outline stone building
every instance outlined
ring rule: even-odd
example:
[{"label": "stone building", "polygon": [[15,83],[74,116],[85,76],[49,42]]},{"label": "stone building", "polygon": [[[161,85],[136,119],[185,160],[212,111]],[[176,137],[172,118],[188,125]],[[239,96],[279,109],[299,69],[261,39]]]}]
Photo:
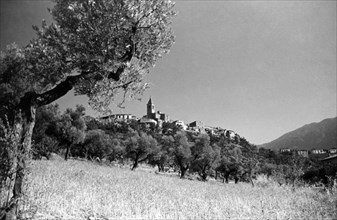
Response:
[{"label": "stone building", "polygon": [[193,122],[192,122],[189,124],[187,129],[191,131],[201,132],[205,133],[203,132],[207,132],[205,130],[205,126],[203,122],[199,121],[195,121]]},{"label": "stone building", "polygon": [[180,120],[176,120],[172,122],[175,126],[179,126],[184,130],[188,129],[187,128],[187,127],[184,122],[185,121]]},{"label": "stone building", "polygon": [[157,126],[158,123],[156,123],[158,122],[152,119],[149,119],[145,117],[144,117],[140,119],[139,122],[139,123],[144,125],[148,127],[153,127]]},{"label": "stone building", "polygon": [[282,153],[291,153],[292,151],[292,149],[288,148],[281,148],[280,151]]},{"label": "stone building", "polygon": [[297,154],[300,156],[307,157],[309,157],[309,151],[307,150],[297,150]]},{"label": "stone building", "polygon": [[124,121],[126,122],[130,120],[136,120],[136,116],[134,116],[131,114],[112,114],[112,115],[101,117],[99,118],[101,122],[106,123],[112,122],[115,121]]},{"label": "stone building", "polygon": [[[155,106],[152,101],[152,100],[151,96],[147,104],[147,113],[144,117],[143,115],[143,119],[140,120],[141,123],[147,121],[145,122],[149,122],[153,123],[154,120],[160,128],[161,127],[163,122],[165,122],[169,121],[169,116],[166,114],[160,111],[157,111],[156,113]],[[145,120],[146,119],[148,120]]]},{"label": "stone building", "polygon": [[329,150],[329,154],[332,155],[337,154],[337,148],[333,148]]},{"label": "stone building", "polygon": [[327,154],[328,152],[328,150],[324,149],[312,149],[311,152],[313,154]]},{"label": "stone building", "polygon": [[234,131],[230,130],[225,130],[225,136],[231,140],[236,140],[234,139],[240,138]]}]

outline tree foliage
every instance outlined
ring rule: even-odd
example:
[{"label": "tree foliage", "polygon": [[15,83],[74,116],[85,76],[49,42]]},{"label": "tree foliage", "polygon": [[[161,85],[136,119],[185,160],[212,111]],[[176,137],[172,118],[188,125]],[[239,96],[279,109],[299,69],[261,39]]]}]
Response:
[{"label": "tree foliage", "polygon": [[47,130],[51,125],[56,123],[60,119],[61,115],[59,111],[59,107],[57,104],[51,105],[53,104],[49,105],[43,106],[37,110],[36,117],[36,123],[34,127],[32,138],[33,140],[33,144],[32,149],[34,158],[40,158],[43,156],[49,159],[49,157],[52,152],[56,152],[56,147],[58,146],[59,142],[55,136],[49,136],[46,134]]},{"label": "tree foliage", "polygon": [[[44,21],[41,28],[35,27],[38,38],[31,43],[26,49],[32,62],[31,67],[32,72],[42,77],[39,83],[41,89],[52,86],[65,79],[64,87],[73,86],[77,94],[84,94],[88,96],[93,107],[99,110],[105,110],[119,92],[125,90],[132,96],[142,91],[146,85],[142,83],[143,77],[155,63],[162,54],[168,52],[174,40],[173,34],[170,26],[171,19],[174,15],[172,8],[174,4],[167,0],[153,1],[117,1],[105,0],[99,1],[89,0],[85,1],[73,0],[56,0],[56,6],[50,11],[56,23],[48,25]],[[33,62],[39,56],[38,62]]]}]

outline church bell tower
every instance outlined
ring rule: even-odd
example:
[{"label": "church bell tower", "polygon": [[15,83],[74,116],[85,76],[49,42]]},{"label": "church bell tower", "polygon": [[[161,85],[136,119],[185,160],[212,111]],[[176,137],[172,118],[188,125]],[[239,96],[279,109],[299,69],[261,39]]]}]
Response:
[{"label": "church bell tower", "polygon": [[153,103],[152,102],[151,96],[147,104],[147,116],[148,118],[152,118],[152,116],[155,112],[155,107]]}]

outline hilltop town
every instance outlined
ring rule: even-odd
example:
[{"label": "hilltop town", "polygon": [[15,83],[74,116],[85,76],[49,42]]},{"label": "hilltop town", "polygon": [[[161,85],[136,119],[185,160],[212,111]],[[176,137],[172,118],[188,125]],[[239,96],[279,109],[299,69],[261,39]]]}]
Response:
[{"label": "hilltop town", "polygon": [[[110,122],[117,121],[129,122],[133,120],[149,128],[160,128],[157,130],[163,131],[162,129],[164,124],[168,124],[173,126],[177,126],[184,130],[189,132],[193,132],[206,133],[212,136],[219,137],[224,136],[234,142],[239,143],[240,139],[240,135],[232,130],[226,129],[219,127],[215,127],[207,126],[201,121],[194,121],[186,124],[183,120],[170,119],[169,115],[165,113],[160,111],[156,111],[154,102],[153,102],[151,97],[150,97],[146,106],[146,114],[140,118],[131,114],[114,114],[107,116],[101,117],[100,120],[101,122],[106,123]],[[315,149],[317,148],[309,149],[293,148],[285,146],[276,151],[282,154],[295,154],[303,157],[307,157],[319,159],[330,159],[332,156],[334,159],[337,154],[337,146],[333,146],[325,149]],[[164,133],[170,133],[173,129],[164,130]],[[267,151],[272,151],[271,149],[267,149]]]},{"label": "hilltop town", "polygon": [[[160,111],[156,111],[154,102],[150,96],[146,108],[146,114],[140,118],[131,114],[114,114],[98,118],[102,123],[107,123],[115,121],[120,121],[129,122],[133,120],[149,128],[159,128],[160,131],[163,127],[163,124],[175,126],[179,127],[183,130],[191,132],[207,133],[207,134],[218,137],[224,136],[238,143],[240,139],[240,135],[232,130],[226,129],[219,127],[213,127],[205,125],[205,123],[201,121],[194,121],[186,124],[183,120],[170,119],[169,115],[165,113]],[[168,129],[165,133],[170,133],[172,129]]]}]

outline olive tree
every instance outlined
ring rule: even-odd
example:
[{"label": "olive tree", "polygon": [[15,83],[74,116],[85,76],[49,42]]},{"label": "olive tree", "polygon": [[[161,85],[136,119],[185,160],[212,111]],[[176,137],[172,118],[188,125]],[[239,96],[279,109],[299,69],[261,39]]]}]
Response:
[{"label": "olive tree", "polygon": [[65,150],[65,159],[66,161],[69,157],[71,149],[75,144],[83,143],[85,138],[86,132],[86,125],[83,117],[85,114],[85,108],[81,105],[77,105],[75,111],[73,109],[69,108],[62,114],[59,120],[55,121],[54,126],[50,126],[47,133],[52,136],[59,140],[60,144]]},{"label": "olive tree", "polygon": [[126,142],[126,147],[125,149],[126,153],[126,157],[130,159],[131,160],[133,165],[132,164],[131,170],[135,170],[138,167],[139,163],[146,161],[155,153],[159,150],[156,139],[155,139],[150,135],[147,134],[143,132],[136,132],[129,134],[131,135],[127,141]]},{"label": "olive tree", "polygon": [[171,148],[170,151],[172,155],[175,164],[179,167],[180,171],[180,178],[184,178],[186,173],[190,167],[191,164],[194,158],[193,157],[191,148],[193,147],[193,143],[190,142],[186,134],[186,132],[182,131],[178,131],[173,137],[173,143]]},{"label": "olive tree", "polygon": [[191,168],[190,168],[192,172],[197,172],[200,177],[202,181],[207,181],[207,178],[210,174],[217,164],[220,158],[220,149],[216,144],[212,145],[210,143],[210,137],[206,134],[200,134],[196,137],[194,146],[192,148],[192,154],[194,159],[192,163],[191,164]]},{"label": "olive tree", "polygon": [[55,7],[50,12],[55,23],[49,24],[43,21],[41,27],[34,26],[37,36],[25,48],[19,48],[15,45],[10,45],[5,52],[1,53],[0,84],[1,116],[7,115],[11,125],[14,129],[19,143],[13,148],[20,148],[21,156],[13,158],[15,166],[16,174],[11,199],[7,204],[8,210],[7,216],[15,216],[16,204],[18,199],[22,193],[22,182],[24,177],[25,165],[31,145],[31,139],[34,126],[36,109],[58,99],[74,89],[76,94],[89,96],[89,102],[93,108],[102,111],[106,111],[117,95],[121,94],[123,102],[128,98],[134,98],[141,94],[148,85],[143,82],[144,76],[162,55],[168,52],[174,41],[174,37],[171,27],[172,18],[176,14],[173,10],[174,3],[169,0],[150,1],[146,0],[55,0]]},{"label": "olive tree", "polygon": [[82,153],[81,157],[82,156],[87,159],[102,158],[107,154],[109,146],[110,137],[103,130],[97,129],[96,130],[92,130],[88,131],[83,144],[82,147],[80,144],[80,152]]},{"label": "olive tree", "polygon": [[157,140],[158,146],[157,150],[152,153],[148,161],[150,165],[159,167],[158,168],[158,172],[164,172],[165,170],[165,165],[169,165],[169,164],[171,160],[170,155],[170,149],[172,148],[174,141],[173,137],[172,136],[164,135],[158,135],[154,138]]}]

